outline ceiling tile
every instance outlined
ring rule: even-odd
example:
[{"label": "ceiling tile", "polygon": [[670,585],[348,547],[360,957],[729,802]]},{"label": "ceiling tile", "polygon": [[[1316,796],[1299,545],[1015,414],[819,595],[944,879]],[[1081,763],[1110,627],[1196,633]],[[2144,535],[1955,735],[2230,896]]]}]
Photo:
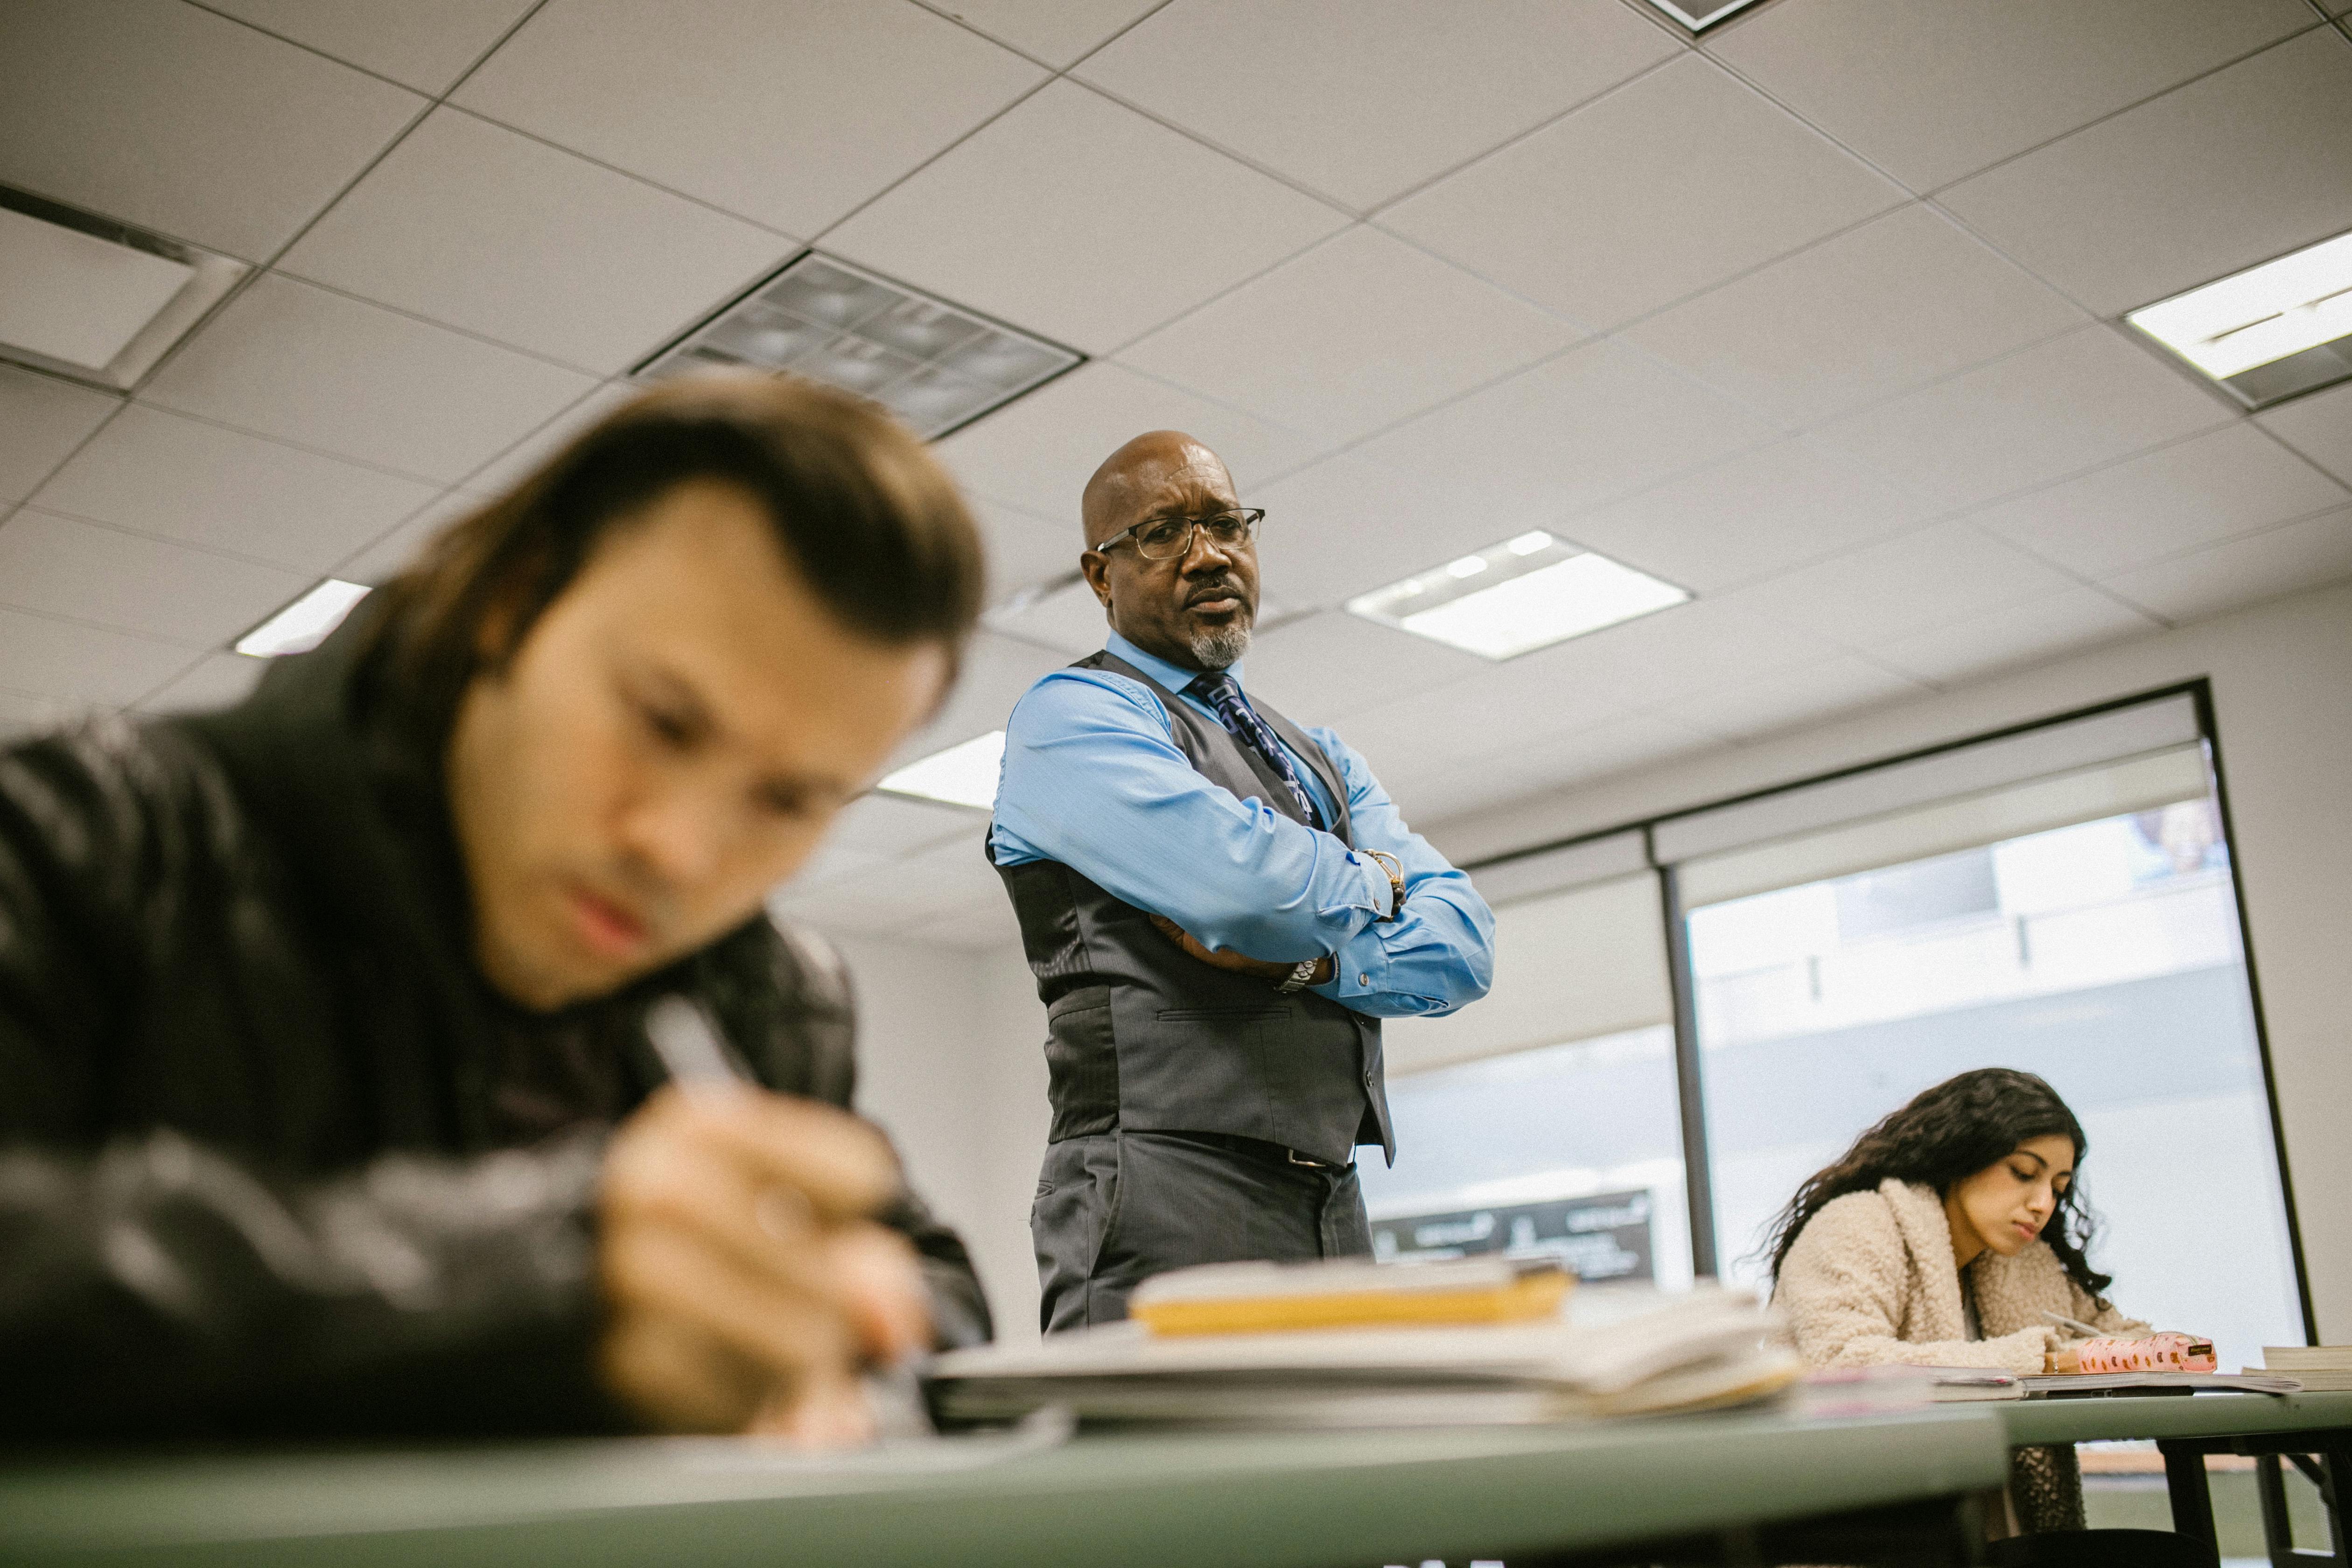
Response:
[{"label": "ceiling tile", "polygon": [[2352,221],[2352,41],[2324,26],[1954,186],[1940,200],[2006,253],[2103,316],[2118,314],[2341,231]]},{"label": "ceiling tile", "polygon": [[1816,662],[1731,683],[1664,706],[1654,716],[1720,739],[1748,742],[1802,722],[1926,692],[1923,685],[1856,655],[1840,653]]},{"label": "ceiling tile", "polygon": [[1434,642],[1339,611],[1326,611],[1276,626],[1254,639],[1245,659],[1244,678],[1253,695],[1270,702],[1299,725],[1332,724],[1354,714],[1485,674],[1494,668],[1488,661]]},{"label": "ceiling tile", "polygon": [[2010,501],[1969,519],[1976,525],[2085,577],[2104,577],[2190,549],[2341,505],[2347,491],[2250,424],[2238,423]]},{"label": "ceiling tile", "polygon": [[2174,622],[2203,617],[2279,595],[2323,586],[2352,576],[2352,508],[2217,544],[2107,579],[2105,585],[2123,599]]},{"label": "ceiling tile", "polygon": [[0,604],[202,648],[226,645],[313,584],[310,576],[25,508],[0,527]]},{"label": "ceiling tile", "polygon": [[982,533],[988,563],[987,603],[997,605],[1020,590],[1062,577],[1076,570],[1081,541],[1076,521],[1054,525],[1011,508],[975,497],[967,497],[968,505]]},{"label": "ceiling tile", "polygon": [[479,494],[497,495],[521,483],[580,434],[643,394],[646,389],[627,381],[613,381],[595,387],[507,450],[466,478],[464,487]]},{"label": "ceiling tile", "polygon": [[1036,58],[1057,67],[1069,65],[1160,4],[1163,0],[945,0],[937,8],[971,26]]},{"label": "ceiling tile", "polygon": [[950,839],[967,839],[983,826],[985,819],[979,813],[951,806],[869,792],[843,809],[824,837],[824,844],[876,856],[895,857],[908,855]]},{"label": "ceiling tile", "polygon": [[1163,119],[1365,211],[1668,58],[1679,47],[1669,34],[1612,0],[1496,0],[1469,14],[1438,0],[1175,0],[1085,63],[1077,74]]},{"label": "ceiling tile", "polygon": [[138,702],[138,710],[148,712],[183,712],[212,710],[235,706],[250,694],[271,661],[228,653],[212,653],[203,658],[178,676]]},{"label": "ceiling tile", "polygon": [[21,500],[38,487],[57,467],[120,405],[120,399],[12,366],[0,365],[0,505]]},{"label": "ceiling tile", "polygon": [[467,114],[446,108],[436,111],[331,209],[285,258],[285,270],[606,375],[626,368],[796,249],[792,241]]},{"label": "ceiling tile", "polygon": [[1520,679],[1543,679],[1551,687],[1604,693],[1619,708],[1641,710],[1787,668],[1827,659],[1841,649],[1823,629],[1773,618],[1736,602],[1737,595],[1700,599],[1582,637],[1513,661],[1529,668]]},{"label": "ceiling tile", "polygon": [[1266,591],[1294,604],[1331,604],[1537,526],[1574,535],[1574,512],[1770,438],[1770,428],[1727,400],[1622,344],[1605,342],[1581,346],[1291,476],[1253,498],[1270,510],[1261,547]]},{"label": "ceiling tile", "polygon": [[415,559],[428,542],[448,525],[483,506],[489,498],[462,489],[452,489],[424,506],[408,518],[364,543],[330,569],[330,574],[347,581],[379,586]]},{"label": "ceiling tile", "polygon": [[119,708],[136,700],[178,673],[190,662],[191,650],[181,645],[0,607],[0,686],[21,695],[68,705],[100,704]]},{"label": "ceiling tile", "polygon": [[2158,629],[2160,624],[2094,588],[2079,587],[1973,616],[1880,644],[1871,650],[1873,659],[1937,686],[1951,686],[2010,667],[2040,661],[2109,641]]},{"label": "ceiling tile", "polygon": [[0,181],[249,260],[264,259],[282,246],[425,106],[418,96],[178,0],[78,0],[70,5],[9,0],[0,26]]},{"label": "ceiling tile", "polygon": [[1714,749],[1721,743],[1717,737],[1659,714],[1635,713],[1607,721],[1586,731],[1497,755],[1493,762],[1498,772],[1517,780],[1519,787],[1509,795],[1496,791],[1496,801],[1612,774],[1673,757]]},{"label": "ceiling tile", "polygon": [[1769,411],[1795,426],[1816,422],[2084,323],[2084,314],[2053,291],[1923,205],[1913,205],[1802,251],[1635,325],[1625,335],[1717,387]]},{"label": "ceiling tile", "polygon": [[1714,592],[1846,549],[1927,521],[1929,508],[1844,457],[1799,437],[1738,455],[1601,509],[1580,514],[1563,526],[1579,542],[1698,593]]},{"label": "ceiling tile", "polygon": [[1039,68],[917,5],[891,0],[845,6],[819,0],[678,0],[654,7],[625,0],[551,0],[463,86],[454,102],[789,234],[816,235],[1043,79]]},{"label": "ceiling tile", "polygon": [[2346,384],[2256,415],[2257,423],[2340,479],[2352,484],[2352,384]]},{"label": "ceiling tile", "polygon": [[1468,267],[1486,278],[1598,329],[1615,326],[1898,204],[1904,193],[1704,58],[1687,55],[1412,196],[1383,215],[1382,225]]},{"label": "ceiling tile", "polygon": [[1580,340],[1583,332],[1385,234],[1360,226],[1339,235],[1121,351],[1119,361],[1333,444],[1358,438]]},{"label": "ceiling tile", "polygon": [[1343,741],[1362,755],[1385,784],[1391,771],[1402,780],[1441,774],[1493,753],[1500,737],[1519,744],[1584,731],[1623,715],[1625,709],[1597,685],[1562,679],[1556,666],[1534,654],[1435,689],[1390,700],[1352,712],[1332,726]]},{"label": "ceiling tile", "polygon": [[1158,428],[1183,429],[1210,447],[1222,457],[1245,497],[1273,475],[1307,459],[1315,449],[1307,437],[1111,363],[1087,363],[934,446],[933,449],[968,490],[1047,521],[1065,519],[1075,538],[1084,485],[1104,460],[1133,437]]},{"label": "ceiling tile", "polygon": [[2106,115],[2309,25],[2312,14],[2296,0],[1783,0],[1710,40],[1706,47],[1795,110],[1916,190],[1927,191]]},{"label": "ceiling tile", "polygon": [[1811,631],[1850,648],[1865,649],[1917,631],[2074,587],[2074,579],[1962,521],[1939,524],[1749,586],[1727,596],[1743,609]]},{"label": "ceiling tile", "polygon": [[[826,237],[827,248],[949,299],[1091,353],[1108,352],[1345,226],[1343,214],[1066,79],[1053,83],[906,180]],[[1170,222],[1171,194],[1180,192],[1188,211],[1216,214],[1215,243],[1202,243]]]},{"label": "ceiling tile", "polygon": [[1821,427],[1817,437],[1915,489],[1938,507],[1961,507],[2041,484],[2232,419],[2230,408],[2105,326],[2094,326],[2030,348]]},{"label": "ceiling tile", "polygon": [[[0,684],[0,744],[47,731],[72,721],[79,704],[16,691]],[[7,671],[0,668],[0,680],[5,680]]]},{"label": "ceiling tile", "polygon": [[938,714],[897,749],[887,767],[894,768],[942,749],[1004,727],[1016,702],[1038,679],[1070,663],[1070,655],[982,630],[967,643],[957,684]]},{"label": "ceiling tile", "polygon": [[322,571],[434,497],[429,486],[144,406],[129,406],[58,473],[34,498],[47,510],[227,552],[301,571]]},{"label": "ceiling tile", "polygon": [[355,459],[443,481],[458,479],[597,384],[593,377],[273,273],[257,279],[168,363],[142,395],[146,402]]},{"label": "ceiling tile", "polygon": [[212,7],[334,58],[388,77],[429,96],[443,93],[530,7],[530,0],[210,0]]}]

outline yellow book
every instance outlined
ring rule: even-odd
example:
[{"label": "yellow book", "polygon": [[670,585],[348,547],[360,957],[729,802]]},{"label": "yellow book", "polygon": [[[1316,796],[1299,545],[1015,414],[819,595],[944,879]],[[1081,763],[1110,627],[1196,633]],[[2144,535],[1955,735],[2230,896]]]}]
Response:
[{"label": "yellow book", "polygon": [[1574,1278],[1554,1262],[1475,1258],[1425,1264],[1381,1265],[1352,1258],[1292,1264],[1243,1263],[1210,1265],[1171,1271],[1145,1280],[1129,1300],[1129,1316],[1160,1336],[1247,1333],[1380,1325],[1455,1325],[1527,1321],[1557,1316]]}]

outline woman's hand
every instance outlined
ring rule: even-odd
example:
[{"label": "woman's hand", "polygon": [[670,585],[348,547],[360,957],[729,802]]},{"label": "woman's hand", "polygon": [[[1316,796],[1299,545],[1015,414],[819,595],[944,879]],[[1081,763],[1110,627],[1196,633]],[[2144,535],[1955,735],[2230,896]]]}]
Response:
[{"label": "woman's hand", "polygon": [[2076,1347],[2071,1344],[2045,1351],[2044,1374],[2069,1373],[2079,1373],[2081,1369]]}]

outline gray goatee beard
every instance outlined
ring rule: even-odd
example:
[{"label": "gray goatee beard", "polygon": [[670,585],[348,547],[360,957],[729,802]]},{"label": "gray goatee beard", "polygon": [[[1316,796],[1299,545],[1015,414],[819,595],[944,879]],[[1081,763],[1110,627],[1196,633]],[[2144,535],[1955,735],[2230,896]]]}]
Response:
[{"label": "gray goatee beard", "polygon": [[1252,619],[1244,615],[1224,626],[1196,631],[1189,641],[1189,647],[1198,665],[1204,670],[1215,671],[1224,669],[1241,658],[1248,647],[1252,635]]}]

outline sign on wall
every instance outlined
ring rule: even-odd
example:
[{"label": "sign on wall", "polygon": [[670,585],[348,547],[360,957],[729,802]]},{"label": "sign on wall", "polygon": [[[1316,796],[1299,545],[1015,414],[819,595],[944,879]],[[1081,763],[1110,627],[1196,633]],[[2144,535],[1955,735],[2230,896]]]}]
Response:
[{"label": "sign on wall", "polygon": [[1654,1279],[1652,1233],[1653,1194],[1646,1189],[1556,1200],[1390,1217],[1371,1222],[1374,1254],[1380,1261],[1413,1262],[1498,1253],[1514,1258],[1555,1257],[1586,1281]]}]

